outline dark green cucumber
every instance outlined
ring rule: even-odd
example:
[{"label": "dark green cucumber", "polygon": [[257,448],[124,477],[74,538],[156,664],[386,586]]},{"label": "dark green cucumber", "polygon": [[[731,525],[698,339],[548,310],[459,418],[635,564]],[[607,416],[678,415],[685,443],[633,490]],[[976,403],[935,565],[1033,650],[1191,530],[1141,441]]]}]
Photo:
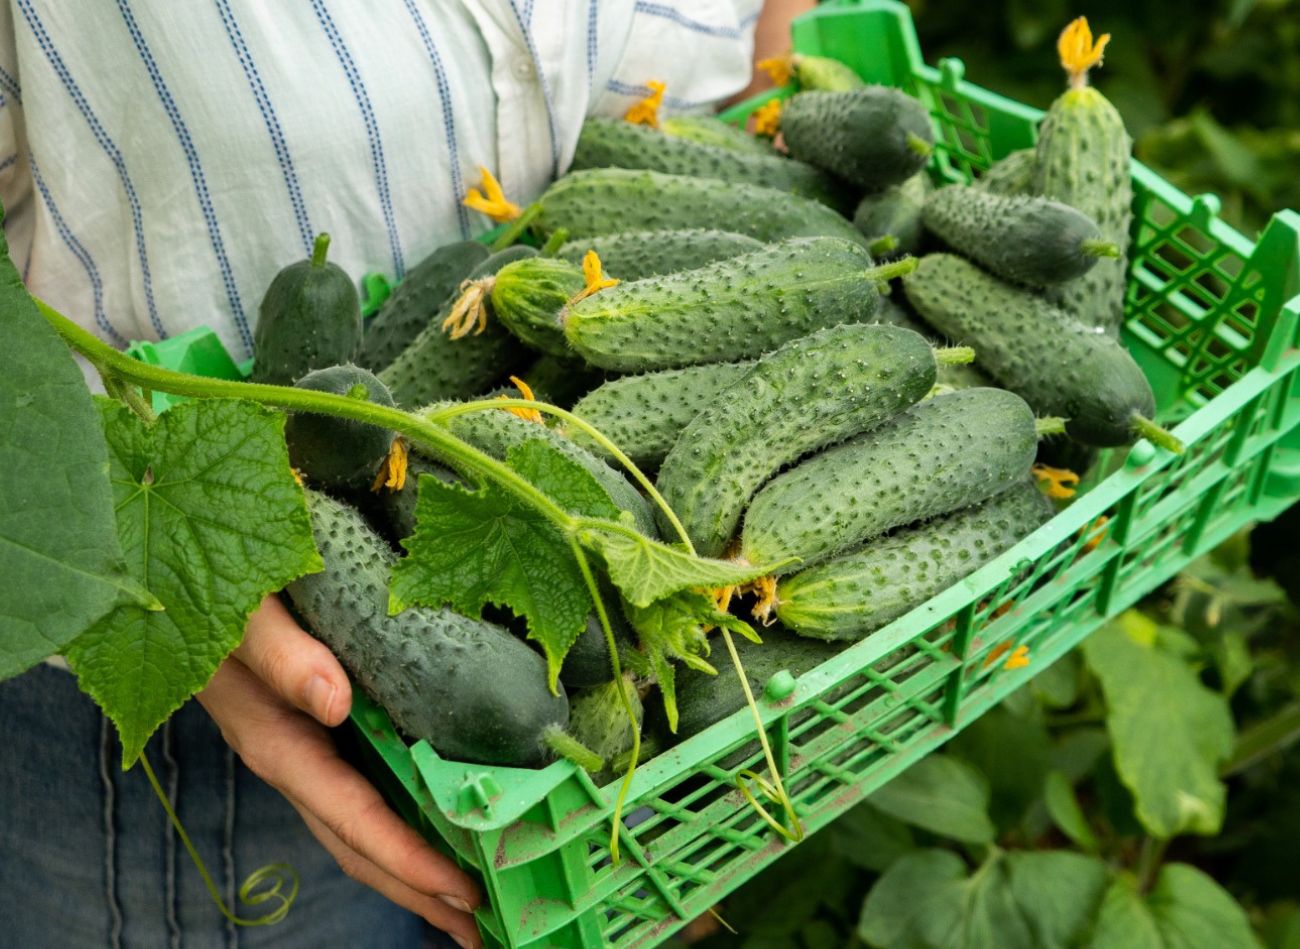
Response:
[{"label": "dark green cucumber", "polygon": [[[413,408],[441,399],[464,398],[480,394],[505,377],[510,367],[517,365],[526,357],[526,349],[503,327],[490,321],[482,334],[451,340],[440,326],[450,310],[451,301],[446,301],[438,313],[392,363],[378,373],[392,393],[396,403],[404,408]],[[528,247],[517,245],[493,254],[471,271],[468,279],[477,280],[489,277],[508,264],[535,256],[537,251]]]},{"label": "dark green cucumber", "polygon": [[555,256],[580,264],[587,252],[593,250],[599,255],[605,273],[624,282],[694,269],[719,260],[729,259],[760,248],[762,243],[749,236],[713,229],[694,228],[678,231],[633,231],[565,242]]},{"label": "dark green cucumber", "polygon": [[792,58],[793,71],[801,90],[845,91],[863,87],[865,83],[852,68],[837,60],[827,57],[804,54],[795,54]]},{"label": "dark green cucumber", "polygon": [[869,193],[862,198],[853,215],[853,223],[873,243],[891,236],[895,242],[894,254],[914,254],[919,251],[923,236],[922,209],[932,188],[928,174],[923,169],[901,183],[877,192]]},{"label": "dark green cucumber", "polygon": [[545,659],[503,628],[444,609],[412,608],[389,617],[389,573],[396,558],[391,548],[354,510],[316,491],[306,492],[315,540],[325,564],[324,571],[299,578],[286,588],[294,606],[314,634],[329,646],[363,692],[387,710],[394,723],[412,739],[425,739],[442,757],[466,762],[527,767],[543,765],[550,756],[544,739],[551,729],[564,727],[569,717],[565,694],[553,695],[548,691]]},{"label": "dark green cucumber", "polygon": [[894,528],[979,503],[1025,479],[1038,451],[1035,415],[1021,397],[1002,389],[972,388],[939,395],[919,403],[852,440],[828,449],[772,479],[756,494],[744,517],[740,553],[749,563],[771,563],[799,557],[787,570],[800,570],[870,540]]},{"label": "dark green cucumber", "polygon": [[[607,641],[597,615],[593,610],[583,631],[566,654],[559,678],[567,688],[587,688],[612,681],[613,670]],[[598,579],[608,620],[621,656],[628,650],[635,648],[636,635],[627,621],[622,609],[617,589],[602,575]]]},{"label": "dark green cucumber", "polygon": [[561,258],[537,256],[506,265],[491,279],[490,300],[490,313],[518,339],[535,350],[557,356],[572,356],[559,322],[561,312],[570,299],[584,289],[586,283],[581,266]]},{"label": "dark green cucumber", "polygon": [[[906,304],[905,298],[900,291],[883,298],[877,321],[913,330],[937,345],[943,345],[943,340],[917,317]],[[992,380],[977,368],[979,353],[975,353],[975,362],[941,364],[938,370],[937,385],[951,389],[958,389],[994,386]]]},{"label": "dark green cucumber", "polygon": [[789,341],[828,326],[873,320],[881,302],[876,282],[911,268],[911,261],[875,267],[869,254],[860,246],[835,238],[794,238],[697,269],[613,286],[565,308],[561,315],[564,334],[573,350],[594,365],[627,373],[757,357]]},{"label": "dark green cucumber", "polygon": [[658,476],[657,487],[681,521],[700,556],[713,557],[724,555],[750,497],[780,468],[806,454],[863,432],[920,400],[936,383],[936,357],[929,343],[912,331],[881,324],[846,324],[822,330],[792,342],[763,357],[751,369],[723,391],[686,428],[665,459]]},{"label": "dark green cucumber", "polygon": [[879,190],[901,182],[921,170],[932,151],[934,138],[929,115],[919,101],[896,89],[875,85],[840,92],[820,91],[800,92],[784,103],[781,113],[781,132],[791,156],[827,170],[864,189]]},{"label": "dark green cucumber", "polygon": [[262,300],[254,333],[254,364],[251,381],[285,385],[291,384],[311,370],[349,362],[355,358],[362,343],[362,326],[358,293],[352,279],[340,268],[326,259],[330,239],[326,233],[317,237],[311,258],[286,266],[273,279]]},{"label": "dark green cucumber", "polygon": [[1036,153],[1034,148],[1026,148],[1011,152],[995,163],[974,182],[977,187],[981,187],[992,193],[1014,196],[1025,196],[1034,194],[1034,184]]},{"label": "dark green cucumber", "polygon": [[356,361],[365,368],[378,372],[390,365],[435,318],[443,305],[475,268],[488,258],[489,252],[485,245],[477,241],[464,241],[440,247],[407,273],[366,326],[361,352]]},{"label": "dark green cucumber", "polygon": [[838,236],[865,246],[866,240],[845,218],[818,202],[789,193],[754,185],[639,170],[608,168],[573,172],[554,182],[539,199],[542,209],[534,225],[547,235],[559,228],[567,229],[571,241],[631,230],[672,230],[720,227],[769,243],[786,237],[819,235]]},{"label": "dark green cucumber", "polygon": [[[572,411],[614,442],[639,467],[655,467],[661,462],[681,433],[722,391],[737,380],[753,366],[752,362],[742,363],[716,363],[622,377],[608,381],[579,400]],[[570,433],[574,441],[603,456],[605,451],[579,430]]]},{"label": "dark green cucumber", "polygon": [[859,639],[893,621],[999,556],[1051,518],[1054,508],[1033,483],[1027,480],[982,503],[890,534],[853,552],[777,581],[777,616],[779,621],[800,635],[829,640]]},{"label": "dark green cucumber", "polygon": [[415,516],[420,477],[426,474],[446,483],[458,483],[460,479],[447,468],[413,450],[408,455],[405,483],[400,490],[383,489],[375,493],[374,498],[381,513],[379,517],[391,538],[398,541],[411,537],[415,530]]},{"label": "dark green cucumber", "polygon": [[534,393],[537,399],[562,408],[569,408],[579,399],[601,385],[605,379],[605,373],[589,366],[582,359],[543,354],[536,359],[520,372],[519,376]]},{"label": "dark green cucumber", "polygon": [[742,129],[713,115],[701,114],[682,114],[660,118],[660,131],[666,135],[754,155],[773,156],[778,154],[769,139],[750,134]]},{"label": "dark green cucumber", "polygon": [[[314,484],[339,490],[349,490],[369,487],[389,452],[395,433],[382,427],[329,415],[292,411],[286,420],[285,433],[290,462]],[[339,395],[347,395],[383,406],[393,406],[393,400],[385,385],[368,370],[350,364],[313,370],[297,381],[294,387]]]},{"label": "dark green cucumber", "polygon": [[1103,258],[1118,256],[1118,246],[1103,239],[1096,223],[1080,211],[1059,202],[1044,198],[1000,195],[972,186],[952,186],[936,190],[924,203],[923,218],[926,228],[955,250],[976,261],[996,275],[1013,282],[1042,287],[1081,277]]},{"label": "dark green cucumber", "polygon": [[[952,340],[975,348],[980,368],[1001,384],[1026,400],[1036,413],[1067,418],[1066,432],[1083,443],[1104,447],[1128,444],[1141,435],[1159,441],[1162,437],[1149,421],[1155,410],[1152,389],[1132,357],[1115,339],[1081,323],[1037,295],[1000,281],[964,259],[948,254],[930,254],[903,281],[907,297],[927,323]],[[1173,450],[1177,442],[1162,442]]]}]

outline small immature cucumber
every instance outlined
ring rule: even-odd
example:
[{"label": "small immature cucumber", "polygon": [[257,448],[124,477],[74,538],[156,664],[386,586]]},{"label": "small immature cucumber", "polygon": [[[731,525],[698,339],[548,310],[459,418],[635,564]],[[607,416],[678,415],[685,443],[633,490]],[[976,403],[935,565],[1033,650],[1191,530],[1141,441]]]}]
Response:
[{"label": "small immature cucumber", "polygon": [[901,182],[921,170],[932,152],[934,137],[928,113],[918,100],[892,88],[875,85],[839,92],[812,91],[798,93],[784,104],[781,114],[781,131],[791,156],[826,169],[863,188],[876,191]]},{"label": "small immature cucumber", "polygon": [[[572,411],[609,438],[640,467],[655,467],[661,462],[681,433],[720,393],[752,368],[753,362],[740,363],[715,363],[627,376],[608,381],[579,400]],[[604,451],[580,431],[574,431],[573,440],[602,456]]]},{"label": "small immature cucumber", "polygon": [[[338,490],[361,489],[369,486],[389,452],[396,433],[378,426],[329,415],[292,411],[286,420],[285,435],[291,464],[317,485]],[[390,408],[395,403],[385,385],[370,372],[360,367],[348,364],[313,370],[297,381],[295,387],[309,390],[350,396]]]},{"label": "small immature cucumber", "polygon": [[440,247],[409,271],[366,325],[362,349],[357,361],[364,368],[377,372],[389,366],[435,317],[442,306],[474,269],[489,257],[488,247],[477,241],[462,241]]},{"label": "small immature cucumber", "polygon": [[413,608],[388,616],[389,574],[396,557],[387,543],[370,529],[358,512],[320,493],[308,490],[307,499],[315,540],[325,564],[325,571],[300,578],[289,585],[286,592],[314,634],[328,645],[364,692],[387,710],[395,724],[411,738],[427,740],[440,755],[453,760],[520,767],[540,766],[550,757],[545,742],[548,731],[564,727],[568,719],[567,699],[548,692],[545,659],[503,628],[444,609]]},{"label": "small immature cucumber", "polygon": [[753,184],[801,195],[843,212],[850,197],[846,185],[821,169],[783,156],[773,151],[767,155],[758,155],[662,134],[656,129],[618,119],[590,117],[584,121],[571,166],[575,170],[610,167],[651,170],[664,173]]},{"label": "small immature cucumber", "polygon": [[1027,480],[980,504],[893,533],[855,551],[778,581],[776,613],[779,621],[802,636],[828,640],[859,639],[893,621],[997,557],[1052,517],[1052,506],[1034,484]]},{"label": "small immature cucumber", "polygon": [[626,372],[737,360],[762,355],[789,341],[830,325],[873,320],[880,304],[877,282],[907,271],[914,265],[910,259],[877,267],[863,247],[835,238],[794,238],[697,269],[613,286],[565,308],[561,315],[564,334],[573,350],[595,366]]},{"label": "small immature cucumber", "polygon": [[831,209],[808,198],[755,185],[630,169],[608,168],[571,172],[553,183],[540,198],[542,210],[534,225],[547,235],[563,227],[574,240],[633,230],[669,230],[724,227],[768,243],[792,236],[835,235],[865,246],[866,240],[850,223]]},{"label": "small immature cucumber", "polygon": [[1081,442],[1101,447],[1125,445],[1142,436],[1177,452],[1178,442],[1149,420],[1154,412],[1154,395],[1140,368],[1116,339],[1082,324],[1037,295],[1003,282],[963,259],[949,254],[930,254],[903,281],[907,297],[927,323],[953,341],[975,347],[981,369],[1026,400],[1036,413],[1067,418],[1066,432]]},{"label": "small immature cucumber", "polygon": [[[583,690],[571,696],[568,734],[605,761],[605,768],[591,776],[598,785],[608,783],[618,777],[613,763],[632,749],[634,741],[634,729],[640,727],[644,717],[643,704],[634,684],[628,679],[623,682],[608,681]],[[635,723],[630,721],[619,692],[624,688],[635,715]]]},{"label": "small immature cucumber", "polygon": [[803,54],[796,54],[792,57],[795,77],[802,91],[816,90],[829,91],[847,91],[865,86],[864,82],[849,66],[833,58]]},{"label": "small immature cucumber", "polygon": [[660,131],[669,136],[703,143],[749,154],[772,156],[778,154],[769,139],[750,134],[742,129],[713,115],[701,114],[683,114],[660,118]]},{"label": "small immature cucumber", "polygon": [[919,251],[923,236],[922,209],[932,188],[928,174],[923,169],[901,183],[877,192],[869,193],[862,198],[853,216],[854,225],[873,243],[887,236],[896,240],[895,253],[914,254]]},{"label": "small immature cucumber", "polygon": [[661,466],[656,485],[681,522],[700,556],[723,556],[750,498],[778,469],[808,453],[863,432],[920,400],[935,384],[937,362],[933,348],[913,331],[885,325],[846,324],[825,329],[791,342],[760,359],[747,373],[723,391],[685,429]]},{"label": "small immature cucumber", "polygon": [[562,357],[572,355],[559,323],[560,314],[567,303],[586,286],[581,265],[560,258],[538,256],[510,264],[500,270],[492,280],[490,295],[491,313],[510,333],[530,347],[541,352]]},{"label": "small immature cucumber", "polygon": [[1032,147],[1011,152],[995,163],[974,182],[975,186],[983,188],[992,193],[1013,196],[1026,196],[1034,194],[1034,183],[1036,152]]},{"label": "small immature cucumber", "polygon": [[746,512],[741,537],[741,556],[751,563],[771,563],[799,557],[787,570],[800,570],[870,540],[894,528],[979,503],[1025,479],[1036,455],[1038,436],[1034,414],[1020,397],[1003,389],[975,388],[939,395],[919,403],[852,440],[817,455],[774,478],[759,491]]},{"label": "small immature cucumber", "polygon": [[923,215],[925,226],[948,245],[1006,280],[1038,287],[1056,284],[1082,276],[1103,258],[1119,256],[1119,246],[1103,240],[1095,222],[1070,206],[1044,198],[1006,196],[969,186],[952,186],[936,190],[924,203]]},{"label": "small immature cucumber", "polygon": [[633,231],[569,241],[560,247],[556,256],[579,265],[588,251],[593,250],[599,255],[604,272],[624,282],[694,269],[719,260],[727,259],[762,248],[761,242],[749,236],[714,229],[693,228],[677,231]]}]

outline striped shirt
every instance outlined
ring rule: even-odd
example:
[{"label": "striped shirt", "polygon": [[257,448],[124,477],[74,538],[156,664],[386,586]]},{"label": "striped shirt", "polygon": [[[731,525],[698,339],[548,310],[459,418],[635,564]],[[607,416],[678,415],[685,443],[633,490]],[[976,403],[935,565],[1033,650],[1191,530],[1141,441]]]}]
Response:
[{"label": "striped shirt", "polygon": [[314,233],[331,233],[331,259],[356,277],[373,270],[398,278],[438,245],[475,234],[492,223],[460,204],[486,165],[516,203],[528,202],[568,166],[585,115],[619,115],[648,92],[647,80],[665,81],[667,111],[705,109],[744,87],[750,77],[753,29],[762,0],[366,0],[101,0],[8,0],[0,10],[0,192],[11,253],[31,290],[116,346],[137,339],[160,339],[205,324],[216,330],[236,360],[248,357],[260,297],[278,268],[308,255]]}]

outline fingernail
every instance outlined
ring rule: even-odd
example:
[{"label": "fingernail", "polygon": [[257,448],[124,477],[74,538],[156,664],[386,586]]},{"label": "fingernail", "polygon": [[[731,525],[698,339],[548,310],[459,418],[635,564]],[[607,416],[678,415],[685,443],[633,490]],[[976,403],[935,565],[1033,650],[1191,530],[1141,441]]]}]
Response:
[{"label": "fingernail", "polygon": [[454,941],[463,949],[472,949],[473,943],[468,939],[455,934],[449,934]]},{"label": "fingernail", "polygon": [[466,901],[458,897],[444,894],[437,894],[437,898],[458,911],[465,912],[471,912],[471,907]]},{"label": "fingernail", "polygon": [[329,714],[337,689],[328,679],[320,675],[315,675],[310,680],[305,691],[306,704],[316,718],[324,722],[330,722]]}]

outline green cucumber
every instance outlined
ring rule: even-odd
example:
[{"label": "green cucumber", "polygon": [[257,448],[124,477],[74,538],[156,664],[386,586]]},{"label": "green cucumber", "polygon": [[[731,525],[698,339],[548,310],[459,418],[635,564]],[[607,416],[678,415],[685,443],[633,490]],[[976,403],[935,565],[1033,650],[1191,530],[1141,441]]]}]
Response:
[{"label": "green cucumber", "polygon": [[[571,410],[614,442],[639,467],[655,467],[662,461],[682,431],[718,394],[745,374],[755,364],[748,363],[716,363],[622,377],[608,381],[579,400]],[[575,430],[570,434],[574,441],[601,455],[605,452],[584,433]]]},{"label": "green cucumber", "polygon": [[[913,330],[937,345],[943,345],[943,341],[908,308],[900,292],[883,297],[881,310],[878,316],[879,322],[886,323]],[[993,386],[995,384],[977,366],[979,354],[975,353],[975,362],[941,364],[938,371],[937,384],[948,389],[958,389]]]},{"label": "green cucumber", "polygon": [[401,489],[395,490],[384,488],[375,493],[374,498],[379,511],[378,519],[392,540],[399,541],[414,535],[420,475],[427,474],[449,484],[459,483],[460,479],[447,468],[427,458],[414,449],[408,453],[405,483]]},{"label": "green cucumber", "polygon": [[565,242],[555,255],[575,263],[581,263],[587,252],[593,249],[600,258],[604,272],[623,281],[630,281],[697,268],[719,260],[728,259],[760,248],[762,243],[749,236],[714,229],[693,228],[677,231],[633,231]]},{"label": "green cucumber", "polygon": [[1102,257],[1116,257],[1120,247],[1103,239],[1097,225],[1088,216],[1065,204],[1040,197],[1005,196],[970,186],[949,186],[932,193],[924,204],[923,217],[926,228],[955,250],[983,265],[989,271],[1007,280],[1036,287],[1049,286],[1078,278],[1093,268]]},{"label": "green cucumber", "polygon": [[[593,610],[584,629],[565,656],[559,679],[568,688],[588,688],[612,681],[613,670],[607,641],[598,617]],[[635,648],[636,637],[623,612],[617,589],[602,575],[598,580],[610,627],[621,657],[627,650]]]},{"label": "green cucumber", "polygon": [[866,85],[853,69],[840,61],[827,57],[804,54],[795,54],[792,58],[793,71],[801,91],[819,90],[826,91],[846,91],[862,87]]},{"label": "green cucumber", "polygon": [[[314,484],[338,490],[353,490],[369,487],[388,454],[395,436],[393,431],[375,425],[329,415],[301,412],[290,412],[286,421],[285,434],[290,463]],[[349,364],[313,370],[294,383],[296,388],[349,396],[391,408],[394,403],[390,393],[381,381],[365,369]]]},{"label": "green cucumber", "polygon": [[647,126],[616,119],[588,117],[583,124],[571,165],[574,170],[605,168],[645,169],[663,173],[752,184],[801,195],[843,212],[851,197],[845,184],[818,168],[783,156],[773,151],[767,155],[757,155],[668,135]]},{"label": "green cucumber", "polygon": [[769,139],[750,134],[742,129],[713,115],[701,114],[683,114],[660,118],[660,131],[666,135],[728,149],[748,154],[771,156],[778,154]]},{"label": "green cucumber", "polygon": [[804,461],[768,482],[755,496],[744,516],[739,555],[751,563],[771,563],[798,558],[786,571],[799,570],[848,550],[895,528],[979,503],[1025,479],[1036,456],[1038,436],[1034,414],[1021,397],[1002,389],[974,388],[939,395],[921,402],[859,436]]},{"label": "green cucumber", "polygon": [[560,315],[567,303],[586,286],[582,266],[560,258],[537,256],[507,265],[488,280],[491,315],[518,339],[530,347],[543,353],[564,357],[572,355],[559,323]]},{"label": "green cucumber", "polygon": [[893,533],[856,551],[778,580],[776,614],[780,622],[802,636],[828,640],[859,639],[898,618],[996,558],[1051,518],[1054,508],[1033,483],[1027,480],[977,505]]},{"label": "green cucumber", "polygon": [[665,459],[657,478],[657,487],[677,515],[700,556],[713,557],[724,555],[750,497],[779,469],[804,455],[864,431],[920,400],[935,384],[937,362],[933,348],[917,333],[886,325],[846,324],[825,329],[789,343],[764,357],[734,383],[720,392],[704,411],[687,426]]},{"label": "green cucumber", "polygon": [[981,187],[992,193],[1013,196],[1024,196],[1034,194],[1034,184],[1036,153],[1034,148],[1026,148],[1011,152],[995,163],[974,182],[977,187]]},{"label": "green cucumber", "polygon": [[413,608],[388,616],[389,574],[396,557],[389,545],[370,529],[358,512],[320,493],[306,491],[314,536],[325,566],[322,572],[302,577],[287,586],[288,595],[313,634],[329,646],[363,692],[387,710],[394,723],[411,738],[425,740],[444,758],[484,764],[535,767],[548,761],[547,733],[568,723],[568,704],[564,694],[553,695],[548,691],[545,659],[503,628],[444,609]]},{"label": "green cucumber", "polygon": [[487,246],[477,241],[463,241],[440,247],[409,271],[366,325],[362,348],[357,360],[360,365],[374,372],[378,372],[390,365],[435,318],[443,305],[475,268],[489,257]]},{"label": "green cucumber", "polygon": [[608,168],[572,172],[553,183],[540,198],[541,211],[534,225],[546,235],[564,227],[573,241],[630,230],[676,230],[692,228],[714,228],[724,224],[728,230],[768,242],[788,237],[821,235],[838,236],[865,246],[866,240],[843,216],[811,199],[755,185],[628,169]]},{"label": "green cucumber", "polygon": [[519,377],[534,392],[536,399],[563,408],[569,408],[579,399],[601,385],[605,379],[605,373],[589,366],[580,359],[543,354],[519,373]]},{"label": "green cucumber", "polygon": [[756,357],[789,341],[830,325],[873,320],[881,302],[876,283],[911,269],[911,259],[874,268],[870,255],[859,246],[834,237],[791,239],[697,269],[613,286],[566,307],[560,315],[564,335],[572,349],[593,365],[626,373]]},{"label": "green cucumber", "polygon": [[922,209],[932,188],[928,174],[923,170],[900,183],[878,192],[869,193],[862,198],[853,215],[853,223],[873,244],[888,236],[895,240],[895,253],[915,254],[919,251],[923,237]]},{"label": "green cucumber", "polygon": [[[644,717],[644,708],[636,687],[628,677],[619,682],[611,680],[576,693],[570,699],[570,714],[567,733],[601,758],[606,766],[591,776],[598,785],[610,783],[619,775],[613,763],[629,752],[634,744],[636,730],[640,728]],[[630,721],[619,692],[625,689],[635,717],[635,723]]]},{"label": "green cucumber", "polygon": [[352,280],[340,267],[326,260],[330,241],[329,235],[322,233],[317,237],[311,258],[286,266],[275,276],[262,299],[254,332],[254,364],[251,377],[253,382],[289,385],[311,370],[349,362],[355,358],[362,343],[362,327],[358,292]]},{"label": "green cucumber", "polygon": [[799,93],[784,103],[781,113],[781,133],[791,156],[835,173],[850,182],[868,190],[880,190],[903,181],[921,170],[933,150],[934,136],[929,115],[918,100],[898,90],[874,84],[843,92],[815,91]]},{"label": "green cucumber", "polygon": [[[484,392],[506,375],[510,367],[518,364],[527,352],[516,338],[501,326],[490,323],[482,334],[451,341],[440,325],[450,311],[451,301],[447,301],[438,313],[392,363],[377,373],[389,388],[398,406],[409,409],[442,399],[470,397]],[[531,248],[518,245],[493,254],[471,271],[467,279],[478,280],[491,276],[508,264],[535,256],[537,252]]]},{"label": "green cucumber", "polygon": [[903,278],[907,298],[927,323],[951,340],[976,348],[980,368],[1005,387],[1022,396],[1037,413],[1066,418],[1066,433],[1082,442],[1100,447],[1123,445],[1143,436],[1174,451],[1181,450],[1178,442],[1149,420],[1154,413],[1154,395],[1143,373],[1126,350],[1115,339],[1081,323],[1032,292],[1002,282],[964,259],[948,254],[932,254],[922,258],[916,270]]}]

